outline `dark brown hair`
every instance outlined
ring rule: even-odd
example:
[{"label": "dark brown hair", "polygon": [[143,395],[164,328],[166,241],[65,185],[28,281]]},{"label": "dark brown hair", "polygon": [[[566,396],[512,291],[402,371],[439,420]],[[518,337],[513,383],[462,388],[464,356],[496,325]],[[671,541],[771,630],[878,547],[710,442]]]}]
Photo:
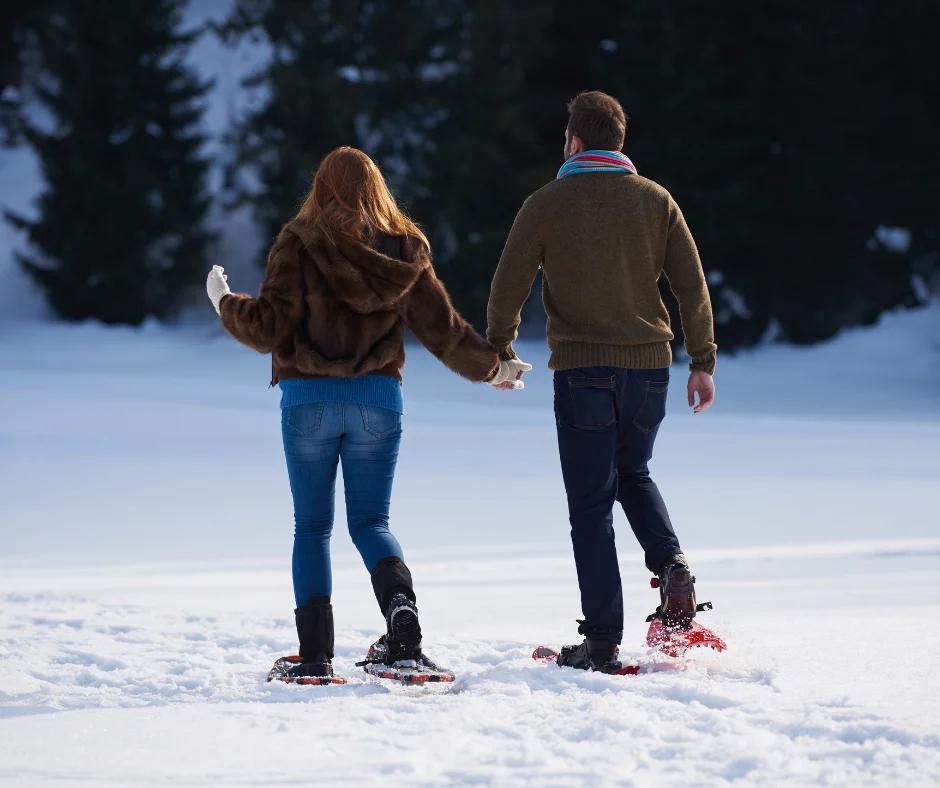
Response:
[{"label": "dark brown hair", "polygon": [[613,97],[600,91],[586,91],[580,93],[568,103],[569,120],[568,127],[569,135],[581,137],[586,149],[609,150],[621,151],[629,126],[629,117],[624,111],[619,101]]}]

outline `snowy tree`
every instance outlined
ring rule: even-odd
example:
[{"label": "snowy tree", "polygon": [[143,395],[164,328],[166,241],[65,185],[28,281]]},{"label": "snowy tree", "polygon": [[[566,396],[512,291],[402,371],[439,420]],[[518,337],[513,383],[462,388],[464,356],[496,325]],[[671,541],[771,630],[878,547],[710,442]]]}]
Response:
[{"label": "snowy tree", "polygon": [[557,154],[558,106],[581,88],[599,88],[618,96],[633,119],[626,147],[642,174],[664,184],[678,199],[698,243],[712,287],[719,345],[724,350],[756,343],[771,333],[788,342],[811,343],[830,337],[846,326],[873,323],[884,310],[918,304],[928,297],[932,272],[940,270],[936,202],[930,193],[937,178],[938,157],[933,154],[937,111],[933,37],[940,6],[915,0],[893,4],[847,0],[806,6],[776,0],[763,4],[761,15],[743,14],[733,5],[690,0],[634,0],[607,15],[603,28],[573,25],[561,2],[526,73],[536,98],[530,110],[542,150]]},{"label": "snowy tree", "polygon": [[[250,200],[265,231],[272,236],[295,210],[322,155],[337,145],[358,145],[378,161],[396,194],[425,226],[434,246],[436,264],[460,307],[479,323],[490,277],[511,220],[527,189],[551,171],[537,155],[525,160],[535,133],[526,121],[525,67],[530,52],[539,47],[538,34],[541,2],[468,4],[465,0],[351,3],[240,0],[225,30],[227,34],[261,36],[272,46],[272,60],[246,83],[249,89],[261,89],[265,100],[234,129],[240,179],[232,178],[238,198]],[[500,189],[492,191],[494,173],[498,173]]]},{"label": "snowy tree", "polygon": [[7,218],[26,232],[32,251],[19,257],[21,265],[41,286],[54,310],[65,319],[97,318],[105,322],[139,324],[148,316],[170,316],[183,288],[201,278],[209,235],[203,223],[209,200],[205,192],[206,162],[199,153],[204,140],[197,126],[202,112],[199,100],[209,86],[200,82],[182,60],[194,35],[178,32],[183,0],[132,0],[116,5],[92,2],[54,2],[44,24],[35,33],[42,78],[35,91],[42,113],[25,125],[24,136],[40,158],[45,185],[38,201],[39,217],[35,220],[7,213]]},{"label": "snowy tree", "polygon": [[239,0],[228,30],[259,36],[271,44],[272,60],[248,82],[262,98],[235,131],[238,196],[251,202],[266,232],[272,236],[294,211],[322,154],[338,144],[359,145],[377,159],[399,196],[425,226],[434,247],[437,267],[463,313],[480,324],[492,273],[513,217],[527,195],[554,177],[560,162],[566,102],[583,89],[602,89],[620,98],[633,120],[626,148],[643,174],[665,185],[680,203],[698,242],[711,285],[722,350],[753,344],[771,335],[802,344],[829,338],[843,327],[874,322],[884,310],[923,303],[940,274],[940,252],[933,186],[939,159],[932,153],[938,106],[932,36],[940,5],[914,0],[892,4],[846,0],[810,6],[770,0],[760,16],[701,0],[635,0],[605,10],[603,26],[572,23],[570,4],[554,0],[524,0],[515,3],[413,0],[335,3],[327,0]]},{"label": "snowy tree", "polygon": [[32,82],[35,50],[36,32],[41,29],[51,8],[52,0],[33,0],[27,4],[15,4],[11,3],[0,5],[0,132],[2,145],[12,146],[18,143],[23,105],[23,94]]},{"label": "snowy tree", "polygon": [[297,209],[321,157],[339,144],[361,147],[381,165],[395,193],[407,202],[420,191],[428,133],[440,119],[440,102],[435,100],[433,74],[448,73],[448,64],[440,62],[443,49],[433,45],[450,30],[463,9],[463,2],[414,0],[406,2],[335,3],[328,0],[239,0],[221,34],[229,38],[248,36],[271,46],[271,61],[245,81],[245,87],[263,98],[233,129],[234,165],[230,169],[229,185],[238,202],[249,201],[266,233],[272,237]]},{"label": "snowy tree", "polygon": [[[442,66],[426,74],[441,120],[429,131],[426,171],[415,208],[436,243],[435,258],[438,271],[449,286],[457,307],[481,329],[485,327],[485,309],[491,279],[514,217],[528,194],[553,178],[561,161],[566,99],[545,101],[543,86],[531,79],[531,70],[544,53],[544,31],[555,15],[549,4],[535,0],[508,3],[489,2],[465,3],[466,10],[434,47]],[[542,131],[551,131],[552,146],[542,148],[538,143]],[[545,116],[545,129],[538,125]]]}]

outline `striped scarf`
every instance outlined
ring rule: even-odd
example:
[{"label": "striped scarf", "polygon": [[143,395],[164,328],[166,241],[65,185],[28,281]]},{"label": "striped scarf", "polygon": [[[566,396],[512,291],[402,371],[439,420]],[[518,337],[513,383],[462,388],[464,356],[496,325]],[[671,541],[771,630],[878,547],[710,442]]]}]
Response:
[{"label": "striped scarf", "polygon": [[632,174],[637,174],[637,169],[629,158],[619,151],[599,150],[588,150],[570,157],[560,168],[557,175],[557,179],[561,179],[571,175],[589,172],[628,172]]}]

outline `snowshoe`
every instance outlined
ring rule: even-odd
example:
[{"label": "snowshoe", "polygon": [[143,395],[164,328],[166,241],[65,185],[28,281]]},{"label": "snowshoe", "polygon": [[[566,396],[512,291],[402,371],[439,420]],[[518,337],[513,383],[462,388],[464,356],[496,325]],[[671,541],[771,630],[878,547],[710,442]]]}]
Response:
[{"label": "snowshoe", "polygon": [[695,647],[708,647],[719,652],[726,650],[726,644],[717,634],[693,620],[686,628],[667,627],[661,619],[656,619],[651,622],[647,635],[646,642],[649,647],[654,648],[671,657],[680,657],[689,649]]},{"label": "snowshoe", "polygon": [[387,635],[383,635],[371,646],[367,654],[367,658],[355,665],[364,668],[365,672],[376,677],[400,682],[406,684],[415,684],[445,682],[453,682],[456,678],[451,671],[441,668],[423,654],[420,647],[414,648],[407,655],[403,655],[397,642],[394,650],[389,648],[389,639]]},{"label": "snowshoe", "polygon": [[455,678],[453,672],[439,667],[424,655],[421,649],[422,637],[417,608],[412,593],[403,592],[411,588],[410,573],[399,559],[390,559],[380,563],[373,572],[373,584],[379,601],[386,618],[387,631],[369,649],[366,659],[356,664],[364,669],[370,675],[407,684],[421,684],[431,682],[452,682]]},{"label": "snowshoe", "polygon": [[267,677],[267,681],[278,680],[287,683],[306,685],[346,684],[346,679],[334,675],[330,659],[324,654],[320,654],[311,659],[306,659],[297,655],[283,657],[276,660]]},{"label": "snowshoe", "polygon": [[279,680],[284,682],[310,685],[343,684],[345,679],[334,676],[331,661],[334,651],[334,628],[332,608],[328,597],[312,597],[306,606],[295,610],[295,620],[299,643],[298,655],[288,656],[276,660],[268,676],[268,681]]},{"label": "snowshoe", "polygon": [[650,624],[646,639],[648,645],[674,657],[680,656],[691,647],[706,646],[721,652],[727,647],[721,638],[694,620],[696,613],[713,608],[711,602],[697,603],[694,586],[697,579],[692,575],[685,556],[680,553],[665,563],[658,576],[651,579],[650,586],[660,591],[660,606],[646,619]]},{"label": "snowshoe", "polygon": [[560,652],[548,646],[539,646],[533,651],[532,656],[536,661],[545,662],[554,662],[561,667],[572,667],[587,670],[595,670],[614,675],[638,675],[641,671],[639,663],[632,663],[624,664],[617,659],[616,646],[613,658],[604,663],[600,667],[596,667],[590,656],[579,650],[586,649],[584,642],[578,646],[563,646]]}]

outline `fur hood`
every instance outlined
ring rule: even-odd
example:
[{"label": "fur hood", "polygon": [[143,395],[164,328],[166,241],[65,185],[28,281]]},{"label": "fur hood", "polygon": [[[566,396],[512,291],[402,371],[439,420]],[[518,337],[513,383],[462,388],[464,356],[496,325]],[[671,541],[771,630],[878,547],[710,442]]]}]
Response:
[{"label": "fur hood", "polygon": [[423,251],[412,247],[424,247],[417,239],[406,238],[401,240],[403,260],[388,256],[363,243],[344,239],[337,245],[333,245],[322,236],[319,230],[300,220],[294,220],[285,226],[283,232],[297,237],[337,299],[356,313],[365,315],[395,309],[414,286],[420,276],[430,265],[428,254],[414,254]]}]

